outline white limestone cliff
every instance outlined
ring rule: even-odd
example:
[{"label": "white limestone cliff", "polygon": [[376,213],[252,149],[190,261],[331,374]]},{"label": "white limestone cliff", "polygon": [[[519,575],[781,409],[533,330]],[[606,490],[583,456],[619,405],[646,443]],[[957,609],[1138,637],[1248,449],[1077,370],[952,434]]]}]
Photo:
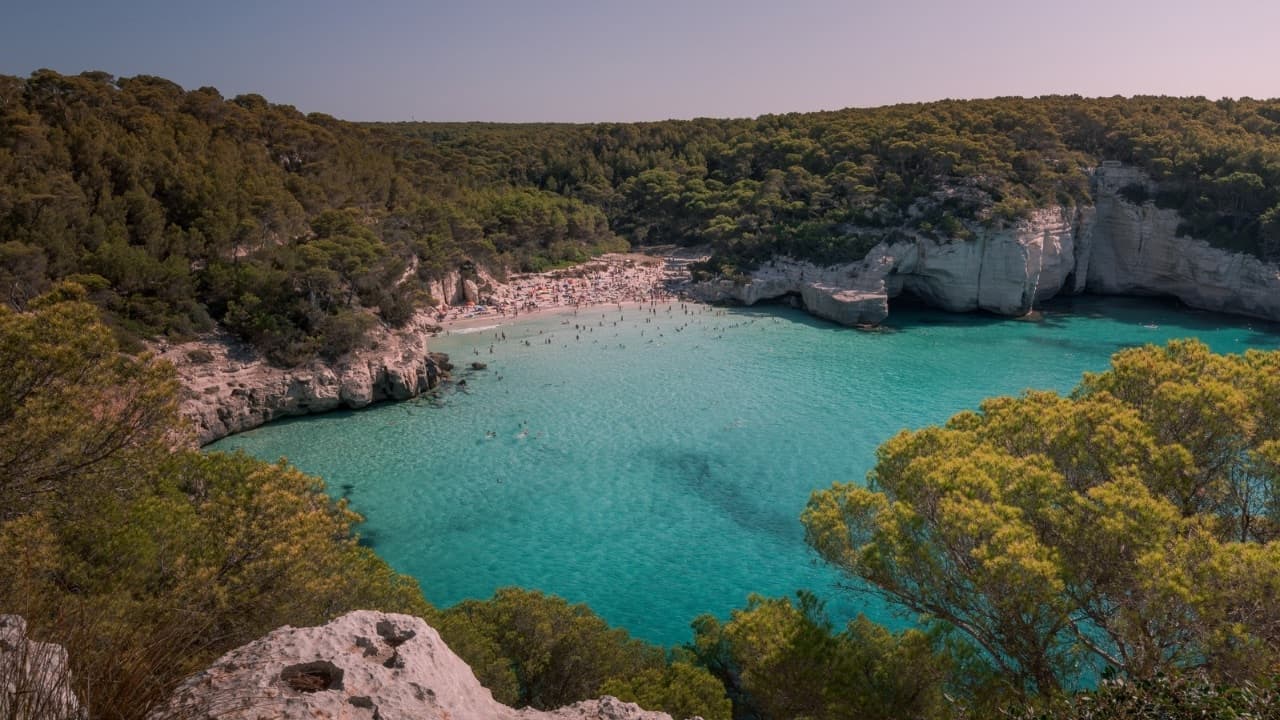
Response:
[{"label": "white limestone cliff", "polygon": [[1180,217],[1175,210],[1157,208],[1150,202],[1137,206],[1121,197],[1120,190],[1131,185],[1143,185],[1153,195],[1156,187],[1138,168],[1102,167],[1095,175],[1097,227],[1087,266],[1086,289],[1099,294],[1174,296],[1191,307],[1280,321],[1280,267],[1265,263],[1255,257],[1211,247],[1206,241],[1176,235]]},{"label": "white limestone cliff", "polygon": [[230,434],[256,427],[274,419],[342,408],[360,408],[382,400],[408,400],[436,386],[447,373],[447,358],[427,351],[429,317],[422,313],[401,330],[375,332],[372,345],[333,362],[317,360],[300,367],[282,368],[272,365],[253,349],[224,331],[193,342],[160,348],[160,356],[174,365],[182,385],[180,413],[192,423],[196,442],[203,445]]},{"label": "white limestone cliff", "polygon": [[888,301],[907,290],[934,306],[956,312],[983,310],[1006,315],[1021,315],[1029,311],[1035,301],[1051,297],[1064,287],[1076,267],[1076,236],[1089,226],[1081,213],[1055,208],[1038,211],[1030,220],[1008,229],[981,232],[974,240],[933,239],[918,234],[907,240],[879,243],[859,262],[825,268],[781,258],[757,270],[745,284],[725,280],[694,285],[693,293],[705,301],[732,300],[748,304],[796,293],[813,314],[847,325],[881,322],[888,314]]},{"label": "white limestone cliff", "polygon": [[435,629],[418,617],[356,610],[319,627],[297,628],[286,626],[228,653],[207,669],[184,681],[165,705],[150,713],[149,720],[183,719],[256,720],[386,720],[405,718],[421,720],[672,720],[668,714],[648,711],[610,697],[581,702],[553,711],[511,708],[500,703],[479,682],[468,665],[448,648]]},{"label": "white limestone cliff", "polygon": [[1037,303],[1061,293],[1093,293],[1172,297],[1200,309],[1280,320],[1280,268],[1251,256],[1211,247],[1207,242],[1177,235],[1179,220],[1176,211],[1156,208],[1151,202],[1139,206],[1123,198],[1121,190],[1136,183],[1154,187],[1140,169],[1108,163],[1093,172],[1095,205],[1071,209],[1050,207],[1007,229],[975,229],[976,238],[961,240],[905,233],[909,239],[880,243],[861,261],[826,268],[780,258],[756,270],[745,283],[724,280],[695,284],[693,294],[706,301],[734,301],[750,305],[762,300],[797,294],[812,314],[847,325],[881,322],[888,315],[888,301],[907,291],[938,308],[960,312],[978,310],[1013,316],[1025,315]]},{"label": "white limestone cliff", "polygon": [[411,399],[434,387],[447,376],[447,357],[427,351],[427,340],[431,335],[437,310],[483,301],[485,289],[499,282],[483,269],[467,274],[455,270],[428,284],[427,290],[438,306],[420,311],[407,325],[397,330],[382,328],[371,333],[371,346],[333,361],[315,360],[301,367],[282,368],[272,365],[254,349],[221,328],[195,341],[172,345],[157,344],[157,353],[176,367],[182,385],[181,414],[192,422],[195,443],[204,445],[231,434],[248,430],[279,418],[346,408],[361,408],[380,401]]},{"label": "white limestone cliff", "polygon": [[[1094,205],[1074,208],[1050,207],[1011,227],[973,229],[973,239],[933,238],[899,229],[858,262],[828,267],[779,258],[758,268],[745,283],[723,280],[692,284],[690,294],[706,302],[731,301],[747,304],[793,295],[813,314],[845,325],[875,324],[888,317],[890,300],[906,292],[938,308],[959,312],[979,310],[1010,316],[1026,315],[1037,303],[1060,294],[1092,293],[1173,297],[1192,307],[1280,321],[1280,268],[1249,256],[1212,247],[1205,241],[1178,236],[1178,213],[1126,200],[1121,190],[1139,183],[1153,196],[1154,186],[1141,170],[1109,162],[1093,172]],[[445,359],[435,358],[426,350],[430,313],[422,313],[404,330],[379,334],[376,347],[332,363],[316,362],[302,368],[276,369],[225,333],[161,352],[177,366],[184,388],[183,413],[193,421],[200,444],[286,416],[414,397],[440,381]],[[445,305],[475,302],[498,281],[483,273],[470,278],[454,271],[431,285],[430,293]]]}]

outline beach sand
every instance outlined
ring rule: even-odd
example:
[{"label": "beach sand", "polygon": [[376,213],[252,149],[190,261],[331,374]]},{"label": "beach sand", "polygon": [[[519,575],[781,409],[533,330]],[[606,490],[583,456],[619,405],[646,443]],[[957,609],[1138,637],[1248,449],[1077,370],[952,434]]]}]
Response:
[{"label": "beach sand", "polygon": [[602,307],[624,310],[682,301],[682,291],[689,281],[688,264],[693,258],[686,256],[657,256],[634,253],[617,253],[604,255],[581,265],[545,273],[513,275],[506,284],[491,280],[489,289],[481,295],[481,303],[474,306],[441,306],[435,310],[435,321],[447,332],[475,332],[534,317]]}]

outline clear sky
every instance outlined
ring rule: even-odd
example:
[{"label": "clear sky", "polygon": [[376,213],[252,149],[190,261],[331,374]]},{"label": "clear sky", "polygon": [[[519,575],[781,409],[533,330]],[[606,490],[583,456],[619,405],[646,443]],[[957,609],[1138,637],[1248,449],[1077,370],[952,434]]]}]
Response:
[{"label": "clear sky", "polygon": [[119,75],[162,75],[190,89],[211,84],[227,96],[256,91],[270,100],[353,120],[622,121],[739,116],[955,98],[1074,93],[1090,96],[1145,94],[1280,97],[1280,0],[545,0],[200,0],[7,0],[0,8],[0,73],[24,76],[43,66],[68,74],[95,68]]}]

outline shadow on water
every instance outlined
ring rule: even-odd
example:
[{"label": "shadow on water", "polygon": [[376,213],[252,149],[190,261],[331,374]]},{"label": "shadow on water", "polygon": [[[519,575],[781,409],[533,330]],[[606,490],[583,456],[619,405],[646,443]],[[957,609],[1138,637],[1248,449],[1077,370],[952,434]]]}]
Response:
[{"label": "shadow on water", "polygon": [[[873,330],[890,333],[924,327],[948,326],[980,328],[1010,322],[1029,322],[1056,327],[1065,324],[1066,319],[1061,312],[1044,313],[1033,320],[998,315],[984,311],[952,312],[930,306],[916,296],[905,293],[890,301],[889,317],[878,326],[870,326]],[[831,332],[865,332],[869,327],[848,327],[810,314],[802,308],[794,306],[788,297],[762,301],[752,306],[725,306],[716,308],[733,316],[759,319],[778,318],[816,330]]]},{"label": "shadow on water", "polygon": [[717,306],[715,310],[724,312],[733,317],[763,320],[778,319],[816,330],[832,332],[837,331],[853,331],[853,329],[812,315],[802,309],[797,308],[781,299],[763,301],[751,306]]},{"label": "shadow on water", "polygon": [[314,414],[285,417],[272,420],[266,425],[261,426],[237,434],[232,437],[251,437],[259,431],[265,428],[270,428],[273,433],[279,428],[287,427],[300,423],[315,423],[319,421],[341,421],[380,405],[375,404],[357,410],[347,409],[337,409]]},{"label": "shadow on water", "polygon": [[[1255,332],[1250,332],[1252,333],[1243,339],[1243,343],[1252,346],[1280,348],[1280,334]],[[1275,332],[1280,333],[1280,328]]]},{"label": "shadow on water", "polygon": [[725,476],[724,468],[726,463],[710,453],[691,451],[674,451],[661,447],[655,447],[640,453],[657,463],[660,478],[667,479],[678,485],[678,489],[698,497],[732,522],[753,533],[764,532],[779,540],[793,542],[801,539],[798,520],[779,508],[767,509],[751,502],[749,493],[740,479]]},{"label": "shadow on water", "polygon": [[1029,344],[1058,349],[1066,352],[1110,355],[1128,348],[1140,347],[1145,343],[1126,341],[1093,341],[1047,336],[1032,336],[1025,339]]},{"label": "shadow on water", "polygon": [[914,328],[944,326],[981,328],[1000,324],[1011,321],[1022,321],[1015,318],[993,314],[985,311],[953,312],[940,309],[930,305],[916,295],[905,291],[889,301],[889,314],[883,325],[898,331],[908,332]]},{"label": "shadow on water", "polygon": [[1280,333],[1280,325],[1235,316],[1191,309],[1175,299],[1082,295],[1054,298],[1037,304],[1030,316],[1012,317],[981,311],[951,313],[931,307],[916,298],[900,298],[893,300],[887,324],[907,332],[916,327],[944,326],[982,328],[1009,323],[1024,323],[1047,330],[1065,329],[1076,319],[1108,320],[1121,324],[1140,326],[1171,326],[1194,333],[1230,326],[1245,326],[1255,323],[1262,323],[1270,328],[1263,331]]},{"label": "shadow on water", "polygon": [[1086,294],[1055,298],[1043,304],[1042,310],[1067,317],[1080,316],[1095,319],[1105,319],[1124,324],[1165,329],[1172,327],[1191,336],[1202,332],[1219,330],[1225,327],[1242,327],[1254,332],[1248,341],[1266,345],[1280,345],[1280,323],[1192,308],[1174,298],[1113,296]]},{"label": "shadow on water", "polygon": [[846,333],[864,333],[870,331],[878,333],[892,333],[909,330],[917,327],[950,326],[982,327],[1009,321],[1008,317],[994,315],[983,311],[962,313],[950,312],[932,307],[913,297],[905,299],[897,298],[891,302],[889,317],[880,325],[847,326],[815,316],[783,299],[762,301],[753,306],[731,306],[724,309],[734,316],[765,319],[777,318],[818,331]]},{"label": "shadow on water", "polygon": [[[905,293],[890,301],[890,315],[880,326],[881,330],[909,332],[914,329],[936,327],[965,327],[978,329],[1012,322],[1027,323],[1046,330],[1064,329],[1077,319],[1102,319],[1133,326],[1167,330],[1173,328],[1190,336],[1227,327],[1243,327],[1253,332],[1244,342],[1250,345],[1280,347],[1280,323],[1234,315],[1194,309],[1173,298],[1092,295],[1060,296],[1037,304],[1031,316],[1021,318],[999,315],[984,311],[951,312],[932,307],[916,296]],[[808,314],[805,310],[794,307],[787,298],[758,303],[755,307],[733,306],[723,309],[732,315],[753,318],[779,318],[814,329],[832,332],[859,332],[858,328],[850,328]],[[1142,341],[1114,345],[1115,349],[1143,345]]]},{"label": "shadow on water", "polygon": [[380,541],[379,533],[363,524],[357,529],[359,530],[358,545],[374,551],[378,548]]}]

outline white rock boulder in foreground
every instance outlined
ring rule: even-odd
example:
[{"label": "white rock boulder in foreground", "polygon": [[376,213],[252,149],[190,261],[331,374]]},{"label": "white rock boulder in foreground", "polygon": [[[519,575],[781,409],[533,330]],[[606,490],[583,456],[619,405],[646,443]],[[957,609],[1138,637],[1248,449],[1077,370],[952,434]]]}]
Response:
[{"label": "white rock boulder in foreground", "polygon": [[448,648],[434,628],[418,617],[357,610],[320,627],[300,628],[286,626],[224,655],[208,669],[188,679],[175,692],[167,704],[150,715],[150,720],[217,718],[231,720],[301,719],[316,720],[672,720],[666,713],[650,712],[611,697],[581,702],[553,711],[517,710],[500,703],[479,682],[468,665]]},{"label": "white rock boulder in foreground", "polygon": [[71,687],[67,651],[60,645],[30,640],[27,635],[27,624],[22,617],[15,615],[0,615],[0,718],[7,720],[77,720],[85,715]]}]

